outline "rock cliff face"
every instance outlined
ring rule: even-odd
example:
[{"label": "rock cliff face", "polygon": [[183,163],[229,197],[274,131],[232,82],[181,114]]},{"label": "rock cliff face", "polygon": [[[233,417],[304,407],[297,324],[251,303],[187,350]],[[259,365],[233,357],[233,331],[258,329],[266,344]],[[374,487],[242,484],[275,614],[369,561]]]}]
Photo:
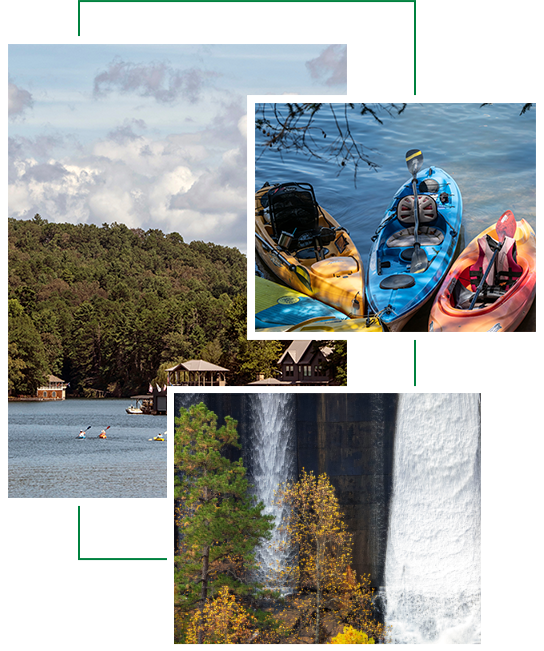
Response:
[{"label": "rock cliff face", "polygon": [[298,467],[318,473],[326,472],[335,488],[346,517],[346,522],[353,536],[354,546],[354,566],[358,573],[370,574],[374,587],[383,586],[392,479],[393,453],[398,394],[297,394],[297,443]]},{"label": "rock cliff face", "polygon": [[[392,480],[394,438],[398,396],[394,394],[298,393],[295,407],[297,469],[328,474],[336,490],[354,541],[354,568],[359,573],[370,574],[373,586],[380,587],[383,583]],[[175,412],[194,401],[202,401],[218,415],[218,425],[223,424],[225,415],[230,415],[237,420],[244,461],[250,477],[252,472],[250,451],[252,443],[251,426],[251,403],[247,394],[204,393],[175,396]],[[240,451],[233,449],[226,452],[230,458],[239,458]]]}]

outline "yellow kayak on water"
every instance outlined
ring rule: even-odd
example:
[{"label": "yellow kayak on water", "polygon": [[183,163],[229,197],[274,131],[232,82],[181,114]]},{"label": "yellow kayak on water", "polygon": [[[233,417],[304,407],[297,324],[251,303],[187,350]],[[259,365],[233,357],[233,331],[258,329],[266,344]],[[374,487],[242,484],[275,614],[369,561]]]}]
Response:
[{"label": "yellow kayak on water", "polygon": [[156,436],[152,439],[147,439],[150,441],[165,441],[167,432],[163,433],[165,434],[160,434]]},{"label": "yellow kayak on water", "polygon": [[255,194],[255,224],[256,252],[268,270],[288,286],[306,295],[317,299],[350,317],[364,316],[364,285],[362,260],[348,232],[325,210],[317,204],[313,188],[310,184],[290,182],[272,185],[266,184]]}]

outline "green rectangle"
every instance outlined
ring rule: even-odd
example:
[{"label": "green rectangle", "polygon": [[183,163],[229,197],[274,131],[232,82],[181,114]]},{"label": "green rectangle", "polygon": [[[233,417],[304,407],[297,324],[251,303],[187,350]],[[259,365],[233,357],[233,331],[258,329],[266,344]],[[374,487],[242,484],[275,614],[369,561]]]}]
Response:
[{"label": "green rectangle", "polygon": [[416,0],[390,0],[386,3],[349,0],[343,3],[340,10],[331,9],[330,3],[314,2],[308,7],[301,4],[294,7],[261,4],[244,0],[234,3],[221,2],[191,3],[167,0],[152,5],[141,0],[118,0],[114,2],[103,0],[78,0],[78,36],[85,36],[321,36],[416,36]]},{"label": "green rectangle", "polygon": [[488,387],[507,386],[520,386],[531,387],[544,385],[544,340],[504,341],[443,341],[415,340],[414,345],[414,386],[484,386]]}]

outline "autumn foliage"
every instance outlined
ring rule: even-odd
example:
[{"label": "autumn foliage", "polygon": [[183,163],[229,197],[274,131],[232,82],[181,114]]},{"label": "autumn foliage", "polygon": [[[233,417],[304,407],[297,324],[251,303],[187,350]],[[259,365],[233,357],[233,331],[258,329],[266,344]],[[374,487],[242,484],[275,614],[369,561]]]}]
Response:
[{"label": "autumn foliage", "polygon": [[362,631],[358,631],[349,625],[344,627],[344,631],[332,638],[330,644],[375,644],[374,639],[370,638],[364,633]]},{"label": "autumn foliage", "polygon": [[236,601],[235,595],[229,594],[228,586],[223,586],[220,590],[217,598],[207,601],[202,611],[197,610],[192,617],[185,643],[194,644],[200,643],[209,644],[242,644],[251,642],[255,635],[255,628],[256,624],[255,617]]},{"label": "autumn foliage", "polygon": [[376,620],[372,601],[373,591],[370,587],[370,577],[363,576],[359,581],[351,568],[352,556],[352,540],[344,521],[334,489],[326,474],[316,476],[303,470],[297,482],[287,482],[279,488],[276,494],[276,504],[288,506],[288,518],[282,526],[286,529],[288,543],[296,550],[295,562],[284,570],[286,583],[294,591],[293,604],[299,614],[293,630],[301,638],[311,636],[315,644],[326,642],[333,627],[337,627],[339,623],[355,623],[362,632],[373,635],[376,639],[384,640],[386,636],[385,626]]}]

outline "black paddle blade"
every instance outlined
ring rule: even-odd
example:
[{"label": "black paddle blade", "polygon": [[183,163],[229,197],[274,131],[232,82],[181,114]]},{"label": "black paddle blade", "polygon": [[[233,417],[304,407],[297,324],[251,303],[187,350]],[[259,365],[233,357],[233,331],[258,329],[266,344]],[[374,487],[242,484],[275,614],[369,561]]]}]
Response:
[{"label": "black paddle blade", "polygon": [[416,243],[413,250],[412,255],[410,269],[410,273],[420,273],[425,271],[428,265],[428,261],[427,256],[425,252],[418,243]]},{"label": "black paddle blade", "polygon": [[406,154],[406,163],[409,171],[414,177],[422,166],[423,162],[423,156],[422,152],[418,149],[410,149]]}]

